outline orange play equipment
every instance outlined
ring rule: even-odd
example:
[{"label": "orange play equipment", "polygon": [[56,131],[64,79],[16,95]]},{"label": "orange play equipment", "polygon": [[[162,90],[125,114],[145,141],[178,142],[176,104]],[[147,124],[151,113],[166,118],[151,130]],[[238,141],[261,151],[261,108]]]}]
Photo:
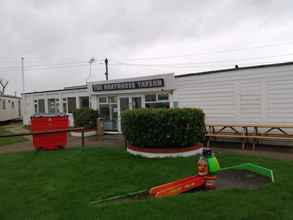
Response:
[{"label": "orange play equipment", "polygon": [[165,184],[155,187],[151,188],[149,192],[151,196],[158,198],[166,196],[171,196],[176,195],[180,193],[186,192],[192,189],[204,186],[205,182],[205,178],[201,176],[191,176],[176,181]]},{"label": "orange play equipment", "polygon": [[191,176],[175,181],[154,187],[149,190],[149,194],[154,197],[157,198],[177,195],[181,193],[189,191],[193,189],[202,188],[211,189],[215,188],[216,180],[216,174],[220,168],[219,164],[216,158],[212,153],[211,149],[203,149],[203,153],[197,163],[198,176]]}]

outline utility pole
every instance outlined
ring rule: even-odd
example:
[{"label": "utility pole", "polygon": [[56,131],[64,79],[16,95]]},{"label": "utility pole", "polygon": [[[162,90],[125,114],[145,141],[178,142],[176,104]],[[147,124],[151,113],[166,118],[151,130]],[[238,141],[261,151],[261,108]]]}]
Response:
[{"label": "utility pole", "polygon": [[24,57],[21,57],[21,67],[22,81],[22,91],[24,94],[25,90],[25,86],[24,71]]},{"label": "utility pole", "polygon": [[106,80],[108,80],[108,60],[106,57],[105,62],[105,67],[106,71],[105,72]]}]

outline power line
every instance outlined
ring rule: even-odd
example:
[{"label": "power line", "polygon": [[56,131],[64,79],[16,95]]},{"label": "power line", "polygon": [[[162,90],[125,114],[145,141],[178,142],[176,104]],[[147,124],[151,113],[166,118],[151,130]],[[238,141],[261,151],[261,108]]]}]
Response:
[{"label": "power line", "polygon": [[[214,51],[207,51],[196,53],[187,54],[170,56],[147,57],[141,58],[136,58],[122,59],[125,60],[147,60],[152,59],[150,60],[157,59],[163,59],[176,58],[193,56],[206,55],[204,54],[209,55],[213,53],[223,53],[239,51],[243,50],[259,48],[272,47],[285,45],[289,44],[293,44],[293,41],[284,41],[286,42],[271,43],[260,45],[256,45],[248,47],[230,49]],[[88,63],[85,61],[81,62],[77,62],[76,61],[68,63],[64,63],[37,65],[31,65],[27,67],[44,66],[53,66],[58,65],[73,64]],[[16,57],[1,57],[0,56],[0,62],[18,62],[18,58]],[[104,63],[104,59],[96,59],[96,61],[100,61]],[[4,66],[9,68],[12,67],[20,68],[18,66]],[[111,60],[115,61],[115,58]],[[28,60],[29,61],[30,60],[26,58],[26,60]],[[74,59],[72,58],[67,58],[70,59]],[[1,59],[5,59],[3,60],[1,60]],[[37,58],[32,58],[35,59]],[[37,61],[40,62],[42,61]]]},{"label": "power line", "polygon": [[245,58],[230,60],[218,60],[203,62],[196,62],[178,63],[138,63],[126,63],[120,62],[112,63],[112,65],[117,65],[134,66],[168,66],[172,67],[181,66],[191,65],[191,66],[195,65],[208,64],[218,63],[241,62],[247,60],[255,60],[264,59],[279,58],[281,57],[293,55],[293,53],[289,53],[280,55],[273,56],[269,56],[255,57]]},{"label": "power line", "polygon": [[[79,64],[81,65],[67,66],[62,66],[50,67],[46,67],[30,68],[25,68],[26,71],[36,71],[47,70],[64,69],[69,68],[67,69],[76,68],[87,67],[87,64]],[[0,72],[13,72],[17,71],[17,69],[0,69]]]},{"label": "power line", "polygon": [[[72,62],[70,63],[60,63],[52,64],[36,65],[30,65],[26,66],[29,68],[38,67],[49,67],[60,66],[69,65],[73,65],[84,64],[88,62]],[[19,68],[19,66],[18,65],[15,65],[11,66],[1,66],[4,68]]]},{"label": "power line", "polygon": [[[111,65],[136,66],[146,66],[144,67],[151,66],[160,66],[173,67],[175,68],[187,66],[187,67],[191,67],[195,65],[209,64],[218,63],[241,62],[245,60],[255,60],[273,58],[292,55],[293,53],[286,53],[288,54],[284,54],[273,56],[254,57],[238,59],[231,60],[225,59],[227,60],[214,60],[203,62],[196,62],[174,63],[130,63],[118,61],[117,61],[113,63],[112,61]],[[81,67],[85,66],[89,63],[84,61],[80,62],[78,62],[74,61],[76,62],[57,63],[53,64],[35,65],[27,65],[25,69],[26,70],[30,71],[37,70],[54,69],[65,68],[70,68]],[[15,71],[19,70],[20,66],[21,65],[17,65],[1,66],[0,64],[0,71],[3,72],[8,72]],[[255,47],[265,47],[275,45],[277,44],[270,44],[272,45],[265,44],[267,45],[257,46]],[[184,55],[180,56],[168,56],[171,57],[183,57]],[[154,57],[151,59],[164,58],[162,57]],[[100,64],[104,64],[104,62],[100,62],[102,63],[97,63]],[[291,41],[286,44],[293,43]],[[220,51],[213,51],[216,52],[222,52]],[[105,61],[103,60],[96,60],[99,61]],[[228,51],[233,51],[231,50],[225,50]],[[236,50],[242,50],[240,49],[242,48],[238,49]],[[163,57],[166,58],[168,57]]]},{"label": "power line", "polygon": [[[139,68],[140,72],[141,72],[142,69],[150,69],[154,71],[169,72],[174,72],[174,69],[177,69],[179,72],[179,68],[182,71],[188,71],[193,72],[210,70],[215,69],[221,69],[234,67],[235,63],[234,64],[230,65],[232,64],[210,64],[194,66],[184,66],[166,67],[168,66],[163,67],[145,66],[119,66],[119,68]],[[260,62],[262,63],[255,61],[254,62],[248,61],[244,61],[246,62],[236,63],[241,66],[246,66],[263,65],[277,63],[275,62],[270,61],[264,62]],[[118,68],[118,66],[113,66],[114,69],[114,67]],[[278,61],[281,62],[287,62],[285,61]]]},{"label": "power line", "polygon": [[[58,66],[63,66],[67,65],[65,66],[75,65],[86,64],[89,62],[85,61],[81,61],[79,62],[76,61],[72,62],[66,62],[51,64],[45,64],[29,65],[25,66],[28,68],[42,67],[40,68],[46,67],[46,68]],[[2,66],[0,64],[0,70],[3,69],[18,69],[20,65],[19,63],[18,65],[14,65]],[[98,61],[104,61],[102,60],[95,60]]]},{"label": "power line", "polygon": [[[65,68],[77,67],[87,65],[87,62],[81,62],[77,63],[62,63],[51,65],[28,65],[26,66],[26,70],[33,70],[48,69]],[[14,71],[18,69],[19,69],[19,65],[17,66],[12,66],[0,67],[0,71]]]},{"label": "power line", "polygon": [[[162,59],[179,58],[195,56],[204,55],[209,55],[215,53],[227,53],[240,51],[245,50],[262,48],[271,47],[283,46],[284,45],[293,44],[293,41],[288,41],[286,42],[274,43],[261,45],[257,45],[248,47],[239,48],[220,50],[206,51],[197,53],[193,53],[180,55],[164,56],[151,57],[135,58],[127,58],[123,60],[147,60]],[[113,61],[115,61],[114,59]]]},{"label": "power line", "polygon": [[60,69],[73,68],[88,67],[88,64],[81,64],[77,65],[64,66],[60,66],[50,67],[51,66],[46,67],[30,68],[25,69],[28,71],[43,70],[49,70]]}]

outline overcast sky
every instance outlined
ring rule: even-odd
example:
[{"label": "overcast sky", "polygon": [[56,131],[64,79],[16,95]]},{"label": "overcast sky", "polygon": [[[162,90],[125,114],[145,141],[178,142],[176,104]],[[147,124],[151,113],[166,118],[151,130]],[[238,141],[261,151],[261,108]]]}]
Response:
[{"label": "overcast sky", "polygon": [[[243,66],[275,62],[293,61],[293,1],[271,0],[180,0],[152,0],[126,1],[110,0],[104,1],[88,0],[0,0],[0,77],[10,81],[8,93],[20,93],[22,89],[20,64],[21,57],[24,56],[25,72],[25,91],[32,91],[61,88],[68,86],[84,84],[87,80],[105,80],[103,60],[105,57],[109,57],[110,79],[173,72],[177,74],[232,67],[236,64]],[[88,60],[93,57],[97,60],[93,65],[93,72],[90,78]]]}]

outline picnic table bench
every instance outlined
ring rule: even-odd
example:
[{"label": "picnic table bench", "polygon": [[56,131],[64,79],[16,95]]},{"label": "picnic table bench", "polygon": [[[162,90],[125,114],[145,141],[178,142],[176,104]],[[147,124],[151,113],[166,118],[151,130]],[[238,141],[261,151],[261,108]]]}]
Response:
[{"label": "picnic table bench", "polygon": [[244,150],[246,145],[251,141],[253,150],[255,150],[255,146],[259,140],[282,140],[293,141],[293,134],[287,131],[289,129],[293,129],[293,124],[243,124],[239,123],[235,124],[231,123],[215,124],[210,123],[206,125],[208,126],[208,131],[206,135],[207,139],[207,146],[209,146],[211,138],[218,139],[216,138],[225,139],[240,139],[242,146],[242,150]]}]

